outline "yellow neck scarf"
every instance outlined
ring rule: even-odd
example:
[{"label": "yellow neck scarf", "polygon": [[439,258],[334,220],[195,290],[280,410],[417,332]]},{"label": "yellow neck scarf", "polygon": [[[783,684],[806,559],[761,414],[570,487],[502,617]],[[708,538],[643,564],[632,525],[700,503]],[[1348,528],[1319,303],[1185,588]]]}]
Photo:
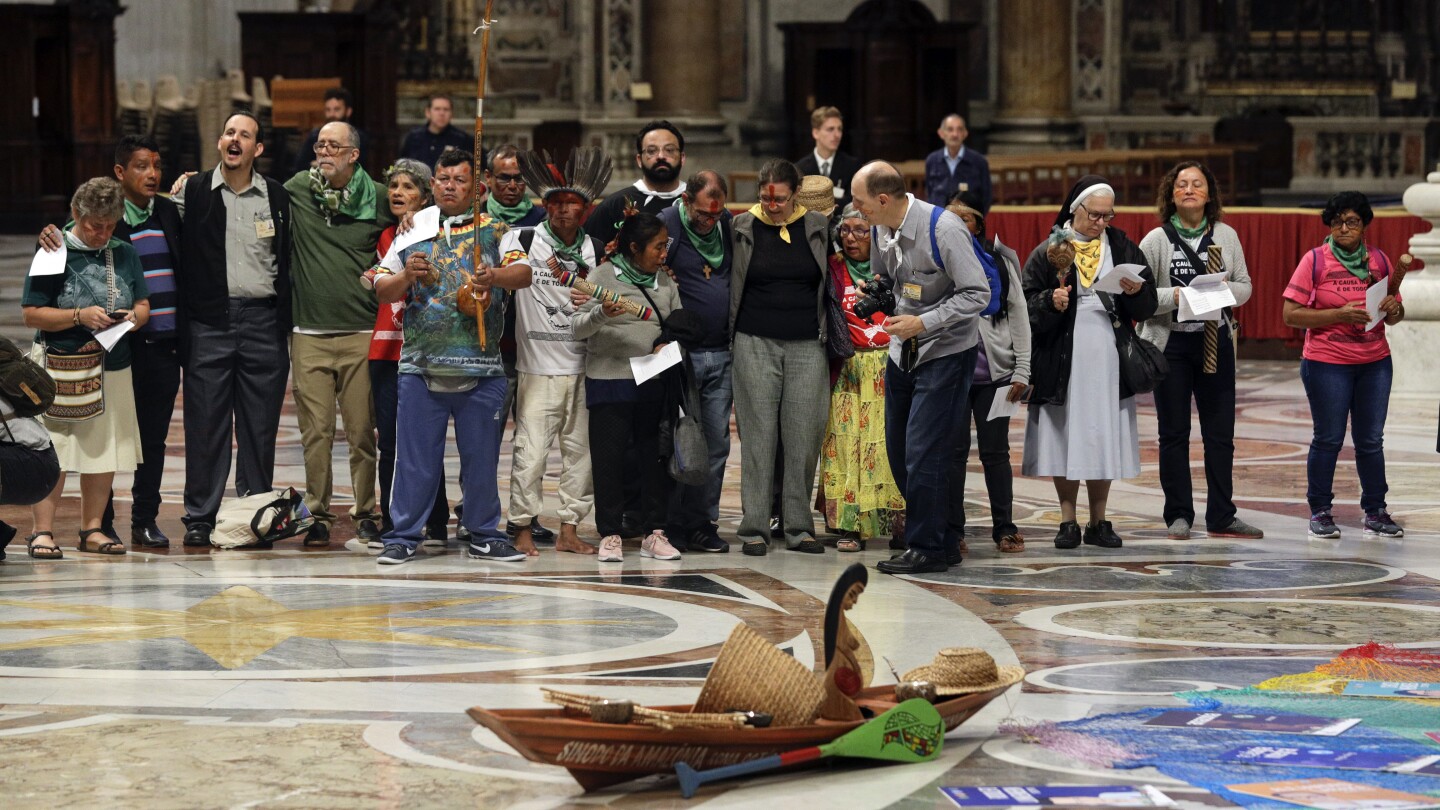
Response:
[{"label": "yellow neck scarf", "polygon": [[764,224],[778,227],[781,239],[788,244],[792,241],[787,226],[802,218],[807,212],[806,207],[797,203],[791,216],[783,222],[772,221],[760,203],[757,203],[748,211]]},{"label": "yellow neck scarf", "polygon": [[1081,285],[1086,288],[1091,287],[1096,279],[1102,259],[1103,243],[1099,237],[1086,242],[1071,240],[1076,252],[1074,262],[1078,271]]}]

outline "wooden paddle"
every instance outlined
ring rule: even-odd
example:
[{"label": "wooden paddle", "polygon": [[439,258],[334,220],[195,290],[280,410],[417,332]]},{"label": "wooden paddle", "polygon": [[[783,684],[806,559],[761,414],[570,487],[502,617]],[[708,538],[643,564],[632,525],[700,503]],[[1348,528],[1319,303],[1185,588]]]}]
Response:
[{"label": "wooden paddle", "polygon": [[698,771],[683,762],[675,764],[683,798],[691,798],[704,783],[726,778],[756,773],[794,765],[832,756],[840,756],[910,763],[930,760],[937,756],[943,745],[945,726],[940,714],[930,702],[917,698],[902,703],[829,743],[765,757],[733,765]]}]

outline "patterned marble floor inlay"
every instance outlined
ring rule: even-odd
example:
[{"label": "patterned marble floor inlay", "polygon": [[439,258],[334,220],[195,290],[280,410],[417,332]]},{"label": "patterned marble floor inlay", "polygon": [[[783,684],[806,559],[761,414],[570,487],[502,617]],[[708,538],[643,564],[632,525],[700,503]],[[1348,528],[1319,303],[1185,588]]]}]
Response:
[{"label": "patterned marble floor inlay", "polygon": [[[1238,385],[1235,490],[1240,516],[1265,530],[1264,540],[1168,539],[1157,472],[1154,409],[1148,397],[1138,397],[1142,475],[1114,485],[1108,508],[1125,546],[1058,551],[1050,544],[1059,518],[1051,481],[1015,478],[1015,517],[1029,545],[1024,554],[1000,554],[993,545],[982,468],[972,457],[965,505],[970,550],[962,565],[943,574],[893,578],[872,568],[891,553],[881,539],[859,554],[798,554],[775,543],[767,557],[690,553],[674,563],[643,559],[632,544],[618,566],[544,549],[540,557],[511,565],[468,560],[453,544],[397,568],[378,568],[346,517],[337,522],[329,549],[308,549],[288,540],[267,551],[209,551],[179,545],[184,460],[179,407],[165,463],[161,527],[178,539],[170,550],[107,559],[68,550],[62,564],[31,562],[17,540],[0,569],[0,777],[2,810],[252,808],[484,807],[529,810],[822,807],[850,810],[943,810],[940,785],[1156,784],[1181,801],[1182,810],[1225,806],[1221,800],[1151,771],[1109,770],[996,731],[1000,723],[1068,720],[1178,703],[1173,692],[1249,686],[1275,676],[1309,671],[1345,647],[1374,640],[1440,653],[1440,463],[1434,453],[1434,398],[1392,396],[1386,452],[1391,468],[1391,508],[1408,533],[1403,541],[1362,540],[1352,450],[1343,450],[1335,484],[1340,541],[1307,541],[1303,478],[1310,417],[1294,363],[1242,362]],[[824,669],[823,605],[839,573],[856,561],[871,568],[869,585],[847,617],[860,635],[857,656],[878,685],[930,660],[943,647],[977,646],[1029,676],[949,735],[937,761],[865,768],[848,763],[707,785],[693,802],[682,802],[673,776],[654,777],[586,795],[564,770],[531,762],[464,713],[470,707],[538,709],[544,687],[656,705],[691,704],[732,628],[742,621],[812,672]],[[304,486],[303,460],[293,410],[287,402],[277,452],[277,486]],[[721,534],[732,543],[740,512],[738,443],[733,446],[720,506]],[[545,477],[544,525],[557,529],[559,448]],[[70,477],[57,523],[72,546],[79,484]],[[352,504],[342,440],[335,451],[336,512]],[[128,526],[130,477],[115,479],[118,525]],[[1191,453],[1197,508],[1205,509],[1199,442]],[[511,452],[506,442],[498,475],[502,502],[508,502]],[[0,517],[29,533],[28,509],[4,505]],[[454,496],[460,459],[449,445],[446,482]],[[1024,419],[1011,427],[1012,459],[1018,466]],[[22,269],[31,246],[9,256]],[[597,539],[588,519],[580,535]]]}]

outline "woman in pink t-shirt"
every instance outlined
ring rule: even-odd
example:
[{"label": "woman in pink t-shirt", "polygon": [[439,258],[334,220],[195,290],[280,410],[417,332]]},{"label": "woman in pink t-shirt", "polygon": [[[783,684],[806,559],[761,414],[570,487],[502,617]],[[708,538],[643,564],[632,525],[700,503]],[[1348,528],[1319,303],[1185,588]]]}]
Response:
[{"label": "woman in pink t-shirt", "polygon": [[1350,421],[1366,535],[1395,538],[1404,536],[1386,509],[1387,487],[1382,444],[1392,377],[1390,353],[1383,329],[1404,319],[1404,307],[1393,286],[1378,306],[1383,318],[1372,326],[1366,307],[1366,291],[1374,284],[1389,284],[1394,268],[1388,256],[1364,242],[1364,231],[1374,217],[1366,196],[1349,190],[1332,196],[1321,215],[1331,232],[1324,243],[1302,257],[1284,293],[1284,319],[1288,325],[1306,330],[1300,374],[1309,400],[1314,428],[1307,464],[1307,497],[1311,513],[1309,537],[1319,539],[1337,539],[1341,534],[1331,515],[1334,468],[1345,437],[1346,422]]}]

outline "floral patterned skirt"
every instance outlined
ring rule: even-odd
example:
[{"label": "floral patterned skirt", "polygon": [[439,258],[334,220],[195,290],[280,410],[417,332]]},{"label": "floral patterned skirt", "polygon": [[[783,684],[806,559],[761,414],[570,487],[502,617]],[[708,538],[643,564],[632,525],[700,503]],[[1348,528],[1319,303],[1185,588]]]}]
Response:
[{"label": "floral patterned skirt", "polygon": [[882,349],[862,350],[845,361],[832,391],[829,419],[821,456],[821,489],[827,525],[840,531],[857,533],[863,539],[891,534],[903,526],[905,504],[889,467],[885,438],[885,371],[888,353]]}]

